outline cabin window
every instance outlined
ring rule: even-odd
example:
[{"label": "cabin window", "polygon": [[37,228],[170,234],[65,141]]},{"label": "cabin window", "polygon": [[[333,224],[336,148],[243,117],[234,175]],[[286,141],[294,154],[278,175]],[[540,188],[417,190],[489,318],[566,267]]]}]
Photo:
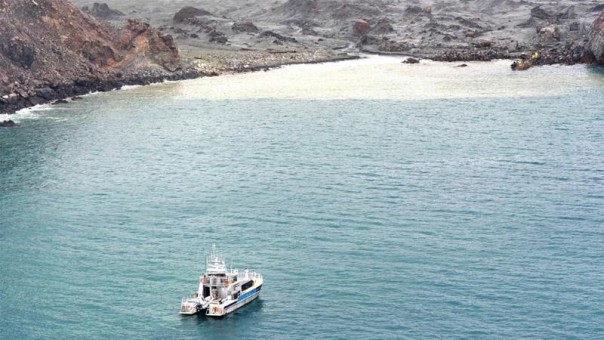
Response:
[{"label": "cabin window", "polygon": [[252,286],[253,286],[254,282],[251,280],[245,283],[241,286],[241,291],[244,291]]}]

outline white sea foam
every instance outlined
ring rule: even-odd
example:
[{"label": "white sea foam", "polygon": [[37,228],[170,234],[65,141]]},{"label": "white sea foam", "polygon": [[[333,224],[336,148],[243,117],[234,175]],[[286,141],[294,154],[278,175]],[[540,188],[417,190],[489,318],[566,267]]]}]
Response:
[{"label": "white sea foam", "polygon": [[125,85],[121,87],[121,90],[130,90],[140,88],[143,86],[141,85]]},{"label": "white sea foam", "polygon": [[32,119],[36,119],[40,117],[40,113],[44,111],[48,111],[52,109],[51,104],[41,104],[43,105],[38,105],[31,107],[26,108],[19,110],[13,114],[0,114],[0,121],[8,120],[12,120],[16,122],[23,120]]}]

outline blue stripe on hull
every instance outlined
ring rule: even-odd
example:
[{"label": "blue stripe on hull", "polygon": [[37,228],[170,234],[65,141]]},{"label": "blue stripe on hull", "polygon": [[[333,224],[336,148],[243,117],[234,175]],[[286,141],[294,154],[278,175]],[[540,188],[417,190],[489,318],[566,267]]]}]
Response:
[{"label": "blue stripe on hull", "polygon": [[255,289],[248,292],[239,296],[237,301],[240,302],[246,299],[252,295],[260,291],[262,286],[260,285]]}]

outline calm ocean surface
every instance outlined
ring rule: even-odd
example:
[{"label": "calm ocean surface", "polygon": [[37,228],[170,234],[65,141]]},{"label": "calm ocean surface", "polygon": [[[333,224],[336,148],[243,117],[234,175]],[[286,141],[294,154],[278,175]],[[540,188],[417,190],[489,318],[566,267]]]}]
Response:
[{"label": "calm ocean surface", "polygon": [[[513,73],[507,60],[455,69],[454,64],[432,63],[404,65],[394,58],[375,57],[364,60],[322,65],[288,67],[273,71],[180,82],[92,95],[65,106],[42,107],[12,116],[22,127],[0,131],[0,339],[39,338],[141,338],[162,339],[217,338],[274,339],[330,338],[349,339],[430,338],[604,338],[604,71],[585,67],[544,67]],[[214,242],[234,265],[262,271],[267,281],[260,299],[224,319],[179,316],[180,299],[193,293],[203,268],[203,256]]]}]

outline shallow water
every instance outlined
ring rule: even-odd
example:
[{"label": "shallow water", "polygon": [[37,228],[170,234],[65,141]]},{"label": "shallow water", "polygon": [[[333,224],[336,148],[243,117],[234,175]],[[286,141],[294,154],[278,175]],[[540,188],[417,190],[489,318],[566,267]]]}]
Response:
[{"label": "shallow water", "polygon": [[[467,69],[444,63],[403,65],[392,57],[331,64],[287,67],[276,71],[194,80],[92,95],[81,101],[13,115],[22,127],[0,131],[0,338],[307,338],[432,338],[437,337],[600,338],[604,332],[604,118],[601,108],[604,78],[601,70],[582,67],[542,67],[523,72],[509,72],[509,62],[470,63]],[[247,267],[263,272],[266,282],[260,300],[221,320],[178,316],[179,299],[195,291],[204,253],[215,242],[238,268]]]}]

